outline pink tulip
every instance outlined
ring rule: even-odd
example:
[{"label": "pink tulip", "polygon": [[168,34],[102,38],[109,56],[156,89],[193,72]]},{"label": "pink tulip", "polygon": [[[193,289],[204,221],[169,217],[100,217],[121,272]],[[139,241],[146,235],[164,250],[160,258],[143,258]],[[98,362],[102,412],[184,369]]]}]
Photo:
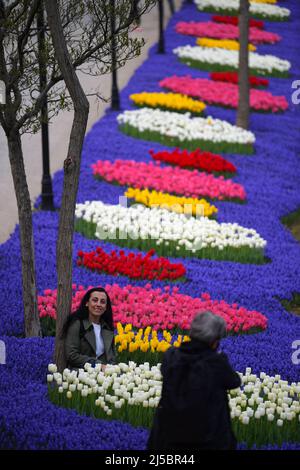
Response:
[{"label": "pink tulip", "polygon": [[[234,25],[210,22],[178,22],[175,28],[177,33],[199,37],[205,37],[219,39],[228,39],[239,40],[239,27]],[[282,39],[278,34],[261,30],[255,27],[249,27],[249,38],[250,42],[255,44],[264,43],[274,44]]]},{"label": "pink tulip", "polygon": [[[144,328],[150,325],[157,329],[172,329],[177,327],[188,331],[192,320],[197,313],[210,310],[215,314],[224,318],[227,324],[227,330],[237,332],[241,330],[246,332],[253,328],[265,329],[267,325],[267,317],[256,311],[250,311],[235,304],[229,305],[223,300],[211,300],[209,293],[203,293],[200,298],[195,298],[179,293],[177,286],[167,292],[161,289],[152,289],[150,284],[145,287],[131,286],[121,287],[115,284],[105,286],[112,302],[115,323],[119,322],[123,324],[130,323],[135,327],[140,327]],[[47,290],[48,294],[38,298],[38,305],[40,317],[56,318],[56,291]],[[77,309],[85,292],[80,285],[72,297],[72,311]]]},{"label": "pink tulip", "polygon": [[[239,93],[238,85],[226,82],[218,82],[206,79],[197,78],[195,79],[189,76],[184,76],[180,77],[176,76],[171,76],[160,81],[159,85],[162,87],[177,93],[179,93],[194,97],[204,101],[210,104],[214,104],[236,108],[238,107]],[[288,107],[288,102],[284,96],[274,96],[269,92],[252,88],[250,90],[250,105],[252,109],[272,112],[285,111]]]},{"label": "pink tulip", "polygon": [[201,196],[221,200],[235,198],[242,200],[246,200],[246,194],[244,188],[239,184],[234,182],[230,179],[226,179],[222,176],[216,177],[211,174],[207,174],[196,170],[192,171],[187,170],[176,167],[161,167],[160,162],[154,163],[137,162],[133,160],[116,160],[113,162],[106,160],[100,160],[92,165],[94,175],[99,176],[110,182],[115,181],[122,185],[131,186],[142,189],[145,188],[154,189],[158,191],[173,193],[196,198]]}]

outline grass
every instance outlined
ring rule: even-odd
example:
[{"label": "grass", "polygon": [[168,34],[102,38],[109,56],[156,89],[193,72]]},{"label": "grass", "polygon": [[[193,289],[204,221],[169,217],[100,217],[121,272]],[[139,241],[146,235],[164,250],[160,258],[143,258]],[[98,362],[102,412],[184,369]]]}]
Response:
[{"label": "grass", "polygon": [[298,210],[292,212],[286,216],[285,216],[281,218],[281,222],[290,230],[296,239],[296,240],[300,241],[300,208],[296,209]]},{"label": "grass", "polygon": [[292,298],[291,300],[285,299],[279,299],[282,305],[287,311],[292,313],[298,316],[300,316],[300,293],[296,292],[293,292],[292,294]]},{"label": "grass", "polygon": [[[298,209],[285,216],[281,218],[281,222],[291,231],[296,240],[300,242],[300,207]],[[279,299],[284,308],[288,311],[296,315],[300,316],[300,293],[296,292],[292,292],[292,300],[284,299]]]}]

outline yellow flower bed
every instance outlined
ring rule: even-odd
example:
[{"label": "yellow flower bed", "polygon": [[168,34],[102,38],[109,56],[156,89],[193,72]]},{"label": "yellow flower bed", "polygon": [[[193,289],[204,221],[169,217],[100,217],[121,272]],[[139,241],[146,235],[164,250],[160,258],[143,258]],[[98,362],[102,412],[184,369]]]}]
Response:
[{"label": "yellow flower bed", "polygon": [[179,197],[166,193],[158,192],[154,190],[150,191],[147,189],[142,190],[129,187],[125,194],[126,198],[135,199],[136,203],[141,203],[148,207],[158,207],[166,209],[172,212],[189,214],[210,217],[218,212],[217,208],[204,199],[199,199],[188,197]]},{"label": "yellow flower bed", "polygon": [[130,98],[136,105],[157,108],[155,107],[169,109],[177,111],[189,111],[193,113],[202,113],[206,106],[204,103],[198,100],[195,100],[187,96],[177,93],[167,93],[159,92],[155,93],[147,92],[131,94]]},{"label": "yellow flower bed", "polygon": [[261,3],[272,4],[276,4],[277,2],[277,0],[250,0],[250,3]]},{"label": "yellow flower bed", "polygon": [[[221,48],[229,50],[239,50],[239,42],[235,40],[224,40],[205,38],[198,38],[196,41],[197,45],[204,47],[216,48]],[[256,49],[255,45],[249,44],[248,47],[249,51],[255,51]]]},{"label": "yellow flower bed", "polygon": [[115,344],[119,353],[124,351],[128,351],[131,353],[138,351],[155,353],[156,352],[164,352],[172,346],[179,347],[184,341],[190,341],[190,338],[186,335],[184,336],[179,334],[172,336],[171,333],[165,330],[163,332],[163,339],[159,340],[158,337],[157,331],[153,329],[149,326],[144,329],[139,329],[137,333],[132,330],[132,324],[127,324],[124,328],[121,323],[117,323],[117,334],[115,337]]}]

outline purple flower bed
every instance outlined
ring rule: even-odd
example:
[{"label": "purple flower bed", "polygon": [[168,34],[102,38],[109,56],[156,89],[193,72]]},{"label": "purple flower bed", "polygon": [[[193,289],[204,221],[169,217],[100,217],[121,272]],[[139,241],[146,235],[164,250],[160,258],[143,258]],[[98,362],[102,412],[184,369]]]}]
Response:
[{"label": "purple flower bed", "polygon": [[[297,37],[300,26],[300,7],[297,0],[290,0],[286,6],[292,10],[291,22],[285,23],[266,22],[266,30],[281,34],[282,40],[278,44],[259,46],[258,53],[269,53],[288,60],[292,63],[290,79],[270,79],[269,90],[274,94],[286,96],[289,102],[289,110],[281,115],[263,115],[253,112],[251,116],[251,130],[256,134],[255,155],[231,155],[227,158],[237,166],[238,173],[234,180],[245,186],[248,202],[244,205],[217,201],[219,222],[236,222],[244,226],[254,228],[268,242],[266,254],[272,262],[262,265],[247,265],[231,262],[183,259],[189,281],[179,284],[180,291],[195,297],[206,291],[215,299],[223,299],[229,303],[236,302],[249,309],[256,309],[268,317],[269,325],[266,332],[253,335],[227,338],[223,343],[223,349],[229,356],[236,370],[243,371],[250,366],[255,374],[263,371],[271,375],[279,374],[288,381],[300,381],[300,366],[292,363],[292,342],[300,337],[300,319],[286,312],[277,298],[292,298],[292,291],[300,291],[300,245],[280,222],[280,218],[300,206],[300,193],[299,189],[300,167],[299,151],[300,107],[291,103],[291,82],[300,78],[300,59],[298,55]],[[148,432],[117,421],[107,422],[78,415],[75,411],[58,408],[49,402],[47,397],[46,372],[47,363],[52,362],[53,338],[27,339],[15,338],[23,334],[23,319],[19,235],[17,227],[11,238],[0,247],[0,273],[3,285],[0,294],[2,309],[0,317],[0,339],[6,343],[7,365],[0,365],[0,448],[33,449],[144,449]],[[91,164],[100,159],[133,159],[137,161],[150,161],[149,149],[162,150],[165,146],[125,136],[118,129],[115,112],[107,112],[106,116],[95,124],[85,139],[78,202],[98,199],[108,203],[118,203],[118,197],[124,193],[122,188],[98,181],[92,175]],[[177,46],[196,43],[194,38],[177,34],[174,28],[177,21],[206,21],[212,16],[196,12],[196,6],[185,4],[180,12],[175,14],[166,31],[167,56],[156,54],[156,47],[152,48],[149,59],[139,68],[121,95],[123,109],[134,109],[129,99],[131,92],[160,91],[158,82],[166,76],[189,74],[193,77],[208,77],[208,73],[196,70],[180,63],[171,50]],[[56,288],[55,260],[55,245],[58,223],[58,213],[34,213],[34,223],[38,292]],[[74,260],[73,283],[85,285],[103,285],[116,282],[116,277],[89,272],[76,266],[76,256],[79,249],[89,251],[99,245],[108,251],[115,245],[87,239],[76,233],[74,237]],[[234,123],[236,111],[209,106],[206,113]],[[54,177],[55,204],[59,207],[63,175],[60,170]],[[300,444],[287,444],[282,449],[300,449]],[[128,278],[118,277],[118,284],[123,285],[129,284]],[[145,285],[148,281],[135,281],[134,285]],[[162,286],[166,283],[154,281],[153,286]]]}]

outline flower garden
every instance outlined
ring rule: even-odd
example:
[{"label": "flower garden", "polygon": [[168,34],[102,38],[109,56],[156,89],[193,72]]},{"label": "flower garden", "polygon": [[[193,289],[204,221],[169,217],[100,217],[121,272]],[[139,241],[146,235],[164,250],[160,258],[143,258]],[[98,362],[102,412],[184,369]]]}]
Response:
[{"label": "flower garden", "polygon": [[[60,375],[53,361],[57,282],[54,264],[59,213],[35,211],[33,215],[39,310],[44,338],[23,338],[23,323],[21,265],[18,226],[8,241],[0,246],[1,293],[0,338],[6,344],[6,364],[0,364],[0,448],[66,450],[71,449],[124,450],[145,449],[151,423],[161,392],[160,364],[167,348],[189,341],[189,326],[196,312],[209,310],[225,319],[228,334],[221,347],[242,379],[242,387],[229,393],[231,416],[240,449],[300,449],[300,365],[293,361],[293,342],[300,339],[300,318],[285,309],[279,299],[291,299],[294,292],[300,292],[300,245],[280,219],[300,207],[299,177],[300,170],[298,132],[300,107],[291,102],[291,82],[300,77],[300,61],[297,49],[297,36],[300,25],[300,9],[298,0],[251,2],[253,45],[251,88],[251,122],[248,132],[235,126],[237,98],[237,45],[231,44],[236,38],[237,22],[235,17],[237,9],[237,0],[196,0],[194,4],[184,3],[180,11],[174,14],[166,30],[166,55],[158,55],[155,48],[122,92],[122,111],[108,111],[86,136],[83,152],[80,182],[76,208],[76,231],[74,235],[72,311],[76,309],[89,286],[101,285],[108,291],[113,306],[118,364],[107,368],[105,372],[88,365],[78,373],[67,369]],[[64,174],[60,170],[54,177],[55,204],[59,208]],[[209,42],[213,40],[227,40],[227,44]]]}]

